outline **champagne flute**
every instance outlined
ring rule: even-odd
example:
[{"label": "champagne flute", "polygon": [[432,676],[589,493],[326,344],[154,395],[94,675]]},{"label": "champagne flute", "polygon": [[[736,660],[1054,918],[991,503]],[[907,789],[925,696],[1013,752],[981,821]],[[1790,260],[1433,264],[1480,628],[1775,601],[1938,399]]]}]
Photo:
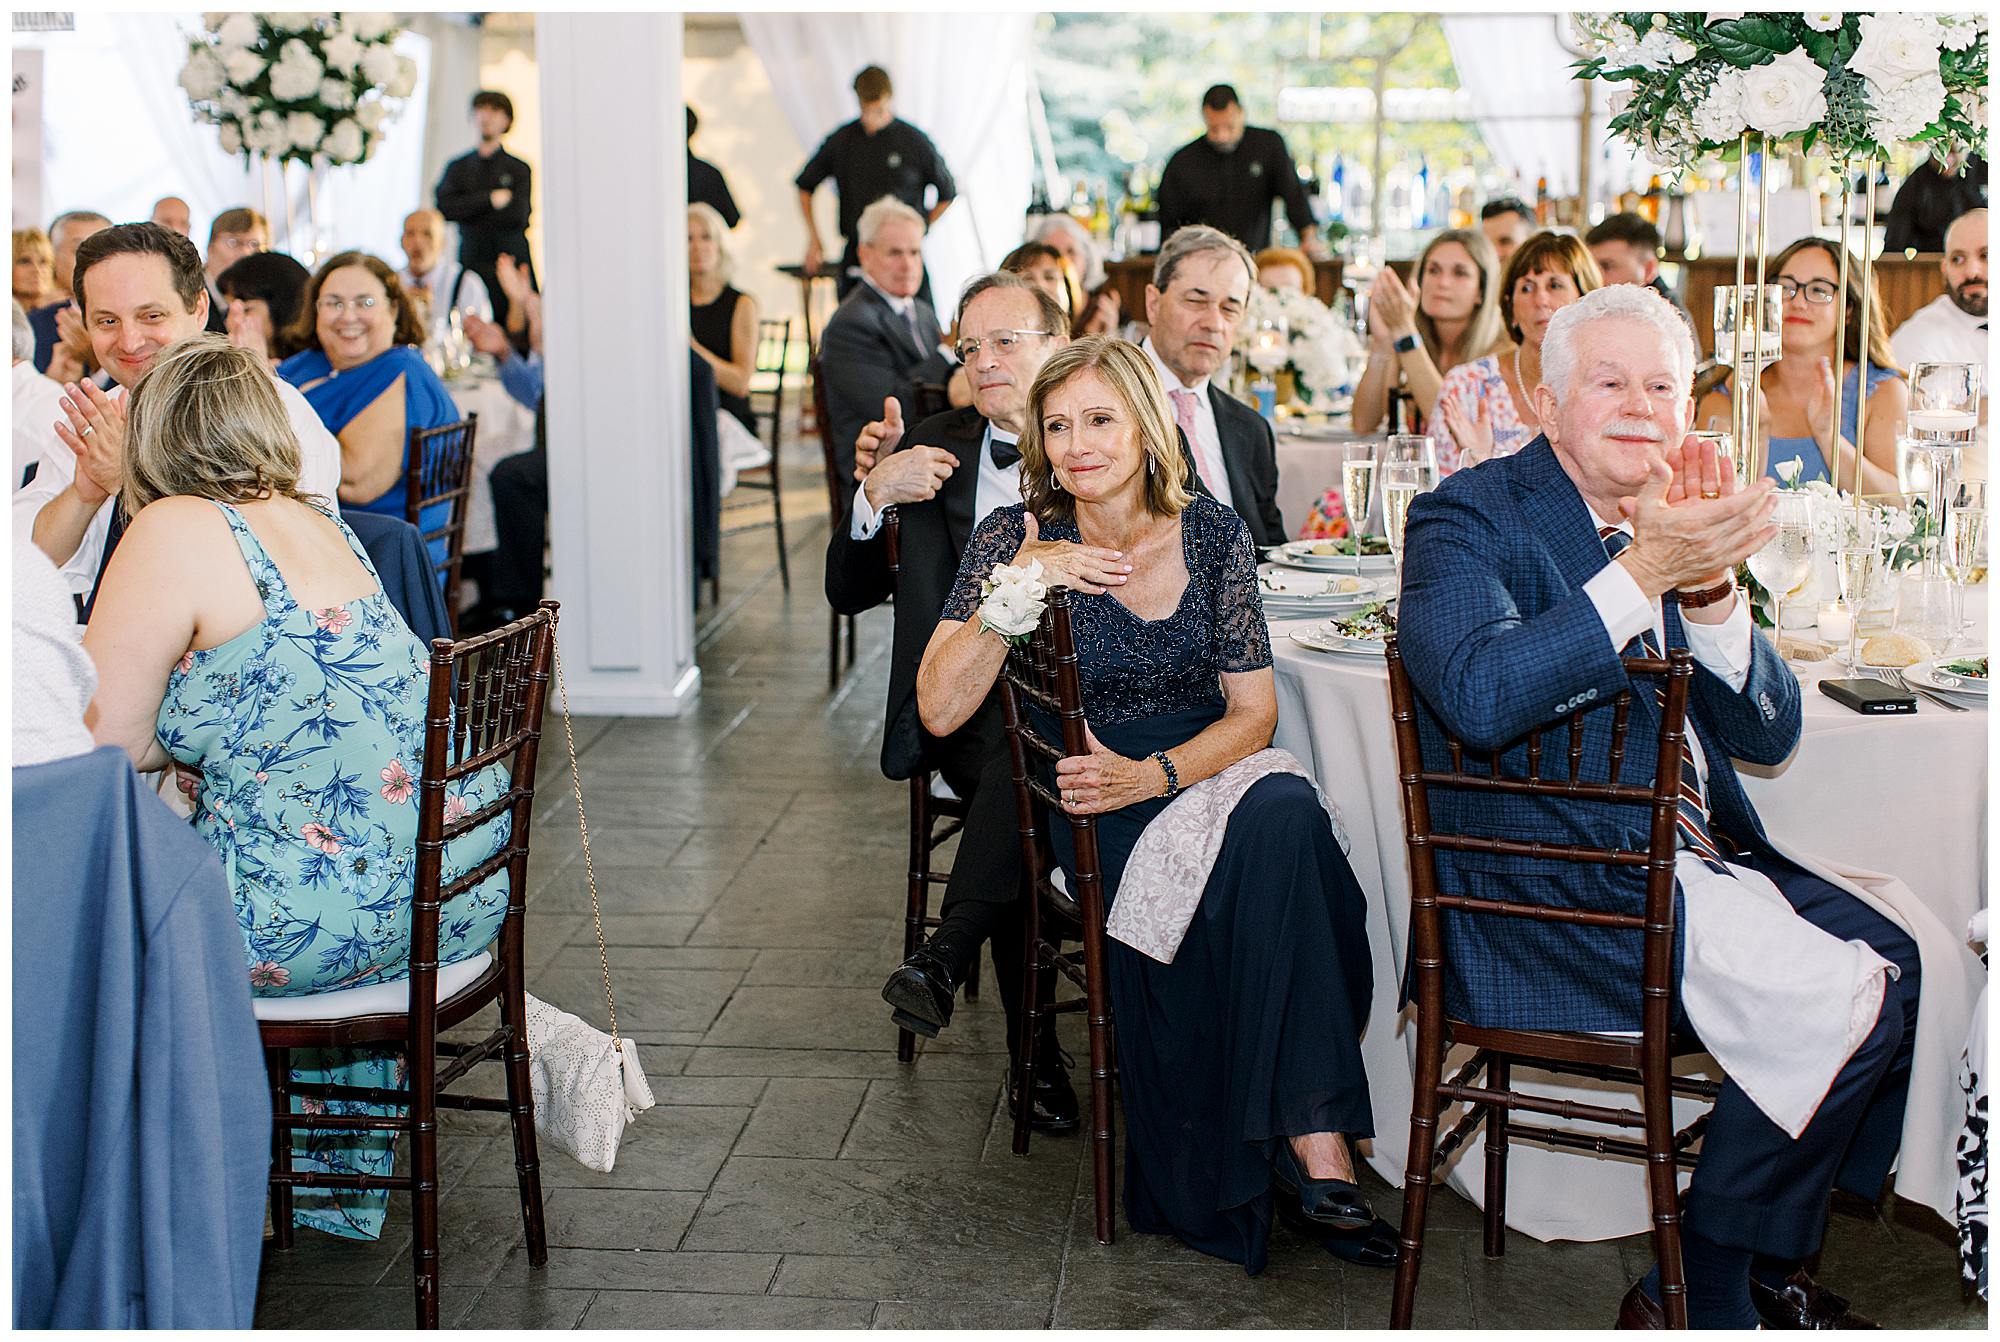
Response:
[{"label": "champagne flute", "polygon": [[1366,531],[1372,507],[1371,493],[1377,469],[1375,444],[1365,441],[1341,444],[1341,465],[1342,497],[1350,525],[1350,535],[1355,541],[1357,564],[1361,554],[1359,541]]},{"label": "champagne flute", "polygon": [[1427,475],[1420,463],[1390,462],[1382,467],[1382,490],[1384,529],[1391,550],[1399,593],[1400,589],[1408,509],[1415,496],[1433,487],[1435,480],[1434,474]]},{"label": "champagne flute", "polygon": [[1985,481],[1964,481],[1957,486],[1948,515],[1941,543],[1944,572],[1953,585],[1952,641],[1956,642],[1959,632],[1967,626],[1964,614],[1965,588],[1984,573],[1987,519]]},{"label": "champagne flute", "polygon": [[1813,557],[1813,531],[1810,498],[1794,491],[1780,491],[1771,520],[1778,532],[1769,543],[1749,557],[1748,565],[1752,574],[1772,595],[1774,602],[1774,641],[1782,656],[1784,649],[1783,613],[1786,597],[1803,587],[1810,577]]},{"label": "champagne flute", "polygon": [[1871,512],[1862,512],[1848,518],[1836,555],[1836,572],[1841,599],[1851,617],[1849,644],[1844,663],[1850,671],[1858,668],[1858,638],[1861,602],[1865,597],[1881,557],[1879,519]]}]

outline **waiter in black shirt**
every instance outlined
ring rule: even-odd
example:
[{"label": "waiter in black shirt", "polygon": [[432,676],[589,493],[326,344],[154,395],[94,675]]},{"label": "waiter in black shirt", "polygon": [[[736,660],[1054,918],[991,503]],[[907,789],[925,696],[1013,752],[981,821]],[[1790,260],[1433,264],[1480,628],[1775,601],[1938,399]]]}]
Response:
[{"label": "waiter in black shirt", "polygon": [[[846,243],[836,275],[839,295],[844,298],[856,282],[856,227],[863,209],[883,196],[893,196],[923,215],[934,226],[956,196],[955,184],[938,150],[924,132],[894,116],[890,77],[880,67],[868,66],[855,77],[854,85],[861,116],[830,133],[795,179],[809,238],[804,269],[816,274],[823,264],[824,250],[812,209],[813,192],[831,177],[837,193],[839,228]],[[918,296],[931,302],[927,271]],[[926,187],[935,188],[935,204],[926,204]]]},{"label": "waiter in black shirt", "polygon": [[740,213],[722,173],[717,167],[692,153],[691,138],[700,123],[691,106],[686,106],[686,131],[689,143],[687,153],[687,195],[690,203],[705,203],[715,209],[729,229],[734,229],[740,221]]},{"label": "waiter in black shirt", "polygon": [[460,228],[459,263],[482,278],[492,302],[495,320],[505,327],[509,303],[497,277],[497,258],[506,253],[533,271],[525,232],[530,215],[531,170],[528,164],[502,149],[501,141],[515,119],[511,100],[502,92],[481,89],[471,100],[471,113],[480,138],[477,148],[448,163],[435,191],[436,206],[445,218]]},{"label": "waiter in black shirt", "polygon": [[1988,173],[1984,158],[1953,151],[1927,159],[1910,173],[1896,193],[1885,223],[1885,255],[1912,249],[1919,252],[1944,252],[1948,226],[1963,213],[1987,205]]},{"label": "waiter in black shirt", "polygon": [[1271,201],[1281,198],[1305,251],[1317,261],[1327,254],[1283,137],[1275,130],[1246,125],[1246,117],[1234,88],[1222,83],[1208,89],[1201,105],[1207,134],[1176,151],[1165,166],[1156,195],[1162,239],[1188,224],[1208,224],[1237,238],[1253,253],[1271,245]]}]

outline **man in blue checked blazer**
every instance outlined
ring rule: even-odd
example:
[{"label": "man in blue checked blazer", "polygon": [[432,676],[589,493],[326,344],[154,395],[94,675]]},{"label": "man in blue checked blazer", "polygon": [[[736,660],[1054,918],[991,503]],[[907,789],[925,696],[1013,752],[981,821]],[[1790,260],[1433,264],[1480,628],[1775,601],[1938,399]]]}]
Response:
[{"label": "man in blue checked blazer", "polygon": [[[1398,641],[1420,703],[1424,749],[1442,759],[1444,728],[1473,748],[1501,750],[1508,771],[1526,774],[1525,735],[1630,687],[1620,656],[1684,645],[1697,660],[1687,714],[1691,743],[1674,767],[1683,771],[1678,937],[1685,937],[1688,881],[1727,893],[1765,877],[1804,922],[1887,961],[1879,1015],[1834,1078],[1795,1136],[1769,1119],[1732,1079],[1719,1098],[1688,1195],[1683,1239],[1692,1327],[1871,1327],[1800,1267],[1821,1240],[1831,1188],[1877,1199],[1899,1146],[1915,1027],[1919,965],[1914,940],[1859,899],[1778,854],[1729,761],[1777,764],[1793,752],[1801,732],[1800,687],[1730,584],[1734,566],[1771,537],[1771,481],[1740,486],[1712,449],[1689,437],[1694,353],[1686,324],[1659,295],[1635,286],[1608,286],[1559,311],[1550,322],[1534,405],[1544,433],[1517,454],[1456,473],[1410,507]],[[1640,938],[1632,932],[1446,914],[1447,1007],[1455,1017],[1495,1027],[1634,1032],[1640,1027]],[[1497,855],[1440,852],[1435,860],[1444,890],[1496,899],[1631,913],[1644,903],[1641,874]],[[1644,848],[1646,817],[1629,806],[1442,791],[1431,800],[1438,827],[1600,846]],[[1657,706],[1649,687],[1634,695],[1624,777],[1653,777]],[[1656,1269],[1625,1297],[1619,1327],[1663,1327]],[[1588,714],[1584,752],[1602,771],[1611,727],[1607,714]],[[1704,966],[1700,992],[1753,994],[1749,976],[1733,981]],[[1675,949],[1682,1029],[1697,985]],[[1762,1044],[1782,1056],[1789,1035]]]}]

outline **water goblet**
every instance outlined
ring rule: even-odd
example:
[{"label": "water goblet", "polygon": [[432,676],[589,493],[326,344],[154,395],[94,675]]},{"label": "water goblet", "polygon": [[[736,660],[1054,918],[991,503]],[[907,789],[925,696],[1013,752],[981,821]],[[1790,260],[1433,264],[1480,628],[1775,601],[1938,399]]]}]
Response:
[{"label": "water goblet", "polygon": [[1763,548],[1749,556],[1748,565],[1753,576],[1771,593],[1774,603],[1774,641],[1783,653],[1784,605],[1787,597],[1801,589],[1810,580],[1814,553],[1813,524],[1810,497],[1793,491],[1780,491],[1771,520],[1778,532]]}]

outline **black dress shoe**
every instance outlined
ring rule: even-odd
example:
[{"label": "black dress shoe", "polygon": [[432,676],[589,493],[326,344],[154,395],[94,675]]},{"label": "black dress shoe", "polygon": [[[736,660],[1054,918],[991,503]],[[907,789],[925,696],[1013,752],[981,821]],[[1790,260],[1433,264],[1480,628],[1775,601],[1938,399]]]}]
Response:
[{"label": "black dress shoe", "polygon": [[898,1026],[934,1039],[950,1023],[958,985],[950,965],[927,947],[918,947],[892,974],[882,990],[882,996],[893,1008],[892,1019]]},{"label": "black dress shoe", "polygon": [[1308,1220],[1334,1230],[1359,1231],[1372,1228],[1378,1218],[1356,1184],[1338,1179],[1315,1179],[1308,1176],[1287,1138],[1281,1136],[1278,1140],[1278,1154],[1274,1164],[1274,1179],[1280,1189],[1298,1198],[1300,1211]]},{"label": "black dress shoe", "polygon": [[1667,1326],[1662,1306],[1646,1294],[1641,1283],[1635,1283],[1622,1300],[1614,1326],[1617,1330],[1665,1330]]},{"label": "black dress shoe", "polygon": [[[1080,1104],[1065,1067],[1060,1061],[1045,1061],[1038,1059],[1037,1072],[1031,1084],[1029,1124],[1032,1130],[1063,1133],[1075,1130],[1080,1124]],[[1010,1117],[1019,1117],[1019,1093],[1013,1082],[1013,1070],[1010,1066],[1008,1077],[1008,1100]]]},{"label": "black dress shoe", "polygon": [[1274,1201],[1278,1217],[1287,1227],[1319,1244],[1334,1256],[1344,1261],[1370,1267],[1393,1268],[1398,1260],[1400,1249],[1397,1230],[1379,1217],[1367,1228],[1355,1231],[1338,1231],[1306,1218],[1297,1204],[1288,1196],[1281,1196]]},{"label": "black dress shoe", "polygon": [[1751,1278],[1750,1294],[1758,1315],[1767,1328],[1782,1330],[1850,1329],[1879,1329],[1881,1325],[1852,1310],[1847,1299],[1821,1286],[1802,1267],[1775,1289]]}]

